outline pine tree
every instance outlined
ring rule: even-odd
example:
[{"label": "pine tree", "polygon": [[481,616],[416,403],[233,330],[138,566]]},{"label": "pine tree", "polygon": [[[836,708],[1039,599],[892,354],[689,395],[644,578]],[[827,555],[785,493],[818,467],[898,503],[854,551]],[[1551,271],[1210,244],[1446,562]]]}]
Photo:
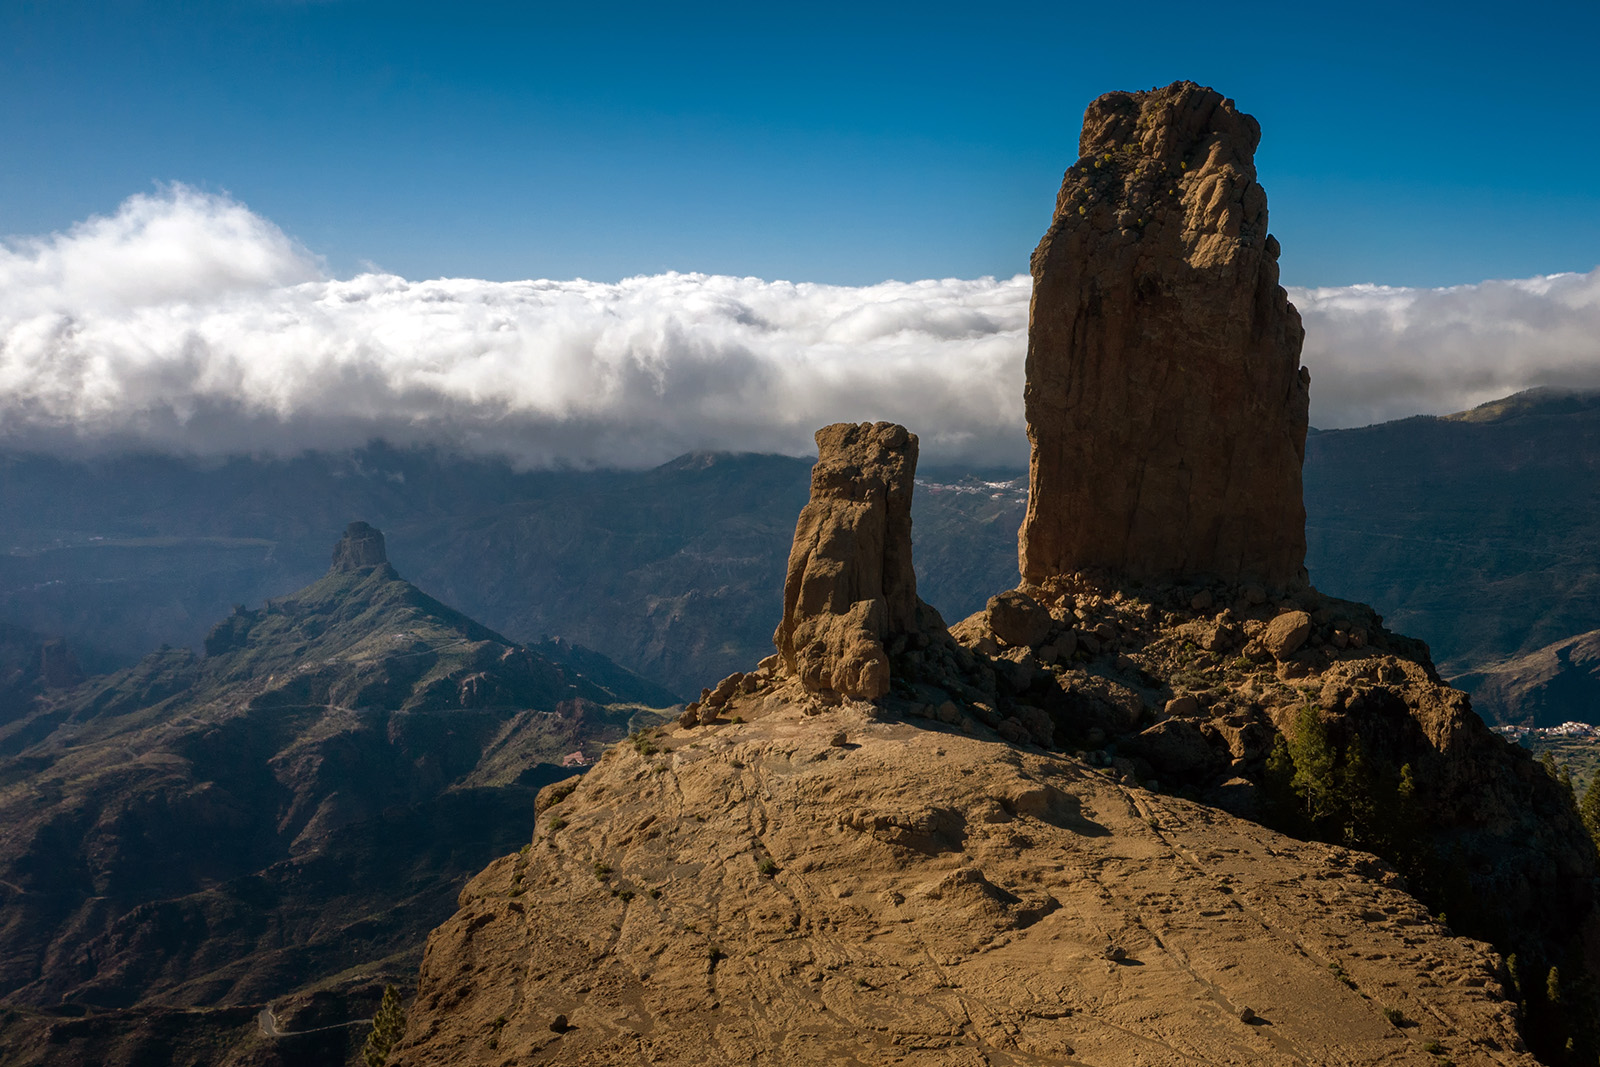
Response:
[{"label": "pine tree", "polygon": [[1285,737],[1280,733],[1275,735],[1272,749],[1266,762],[1265,788],[1268,798],[1281,818],[1293,822],[1297,817],[1296,799],[1292,785],[1295,773],[1295,767]]},{"label": "pine tree", "polygon": [[1350,847],[1372,847],[1377,841],[1376,812],[1373,798],[1374,788],[1374,776],[1366,759],[1361,739],[1357,738],[1349,746],[1337,774],[1338,788],[1338,804],[1343,825],[1344,843]]},{"label": "pine tree", "polygon": [[1600,772],[1597,772],[1592,778],[1579,806],[1579,813],[1585,826],[1598,849],[1600,849]]},{"label": "pine tree", "polygon": [[405,1015],[398,990],[392,985],[386,985],[381,1003],[373,1021],[373,1028],[362,1051],[363,1067],[384,1067],[393,1046],[401,1037],[405,1028]]},{"label": "pine tree", "polygon": [[1292,784],[1294,792],[1304,801],[1306,818],[1314,824],[1321,824],[1336,812],[1338,798],[1335,777],[1336,758],[1318,711],[1314,706],[1306,705],[1299,714],[1294,735],[1287,746],[1295,768]]}]

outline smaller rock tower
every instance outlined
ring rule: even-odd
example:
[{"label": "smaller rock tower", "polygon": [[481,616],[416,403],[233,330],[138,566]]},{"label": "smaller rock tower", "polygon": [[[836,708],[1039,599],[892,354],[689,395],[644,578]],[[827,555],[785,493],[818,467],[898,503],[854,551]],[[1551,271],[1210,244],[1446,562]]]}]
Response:
[{"label": "smaller rock tower", "polygon": [[896,636],[918,633],[918,601],[912,564],[910,511],[919,439],[900,425],[884,422],[832,424],[816,432],[819,459],[812,473],[810,499],[800,513],[789,559],[784,592],[784,615],[773,638],[785,668],[811,690],[870,700],[888,694],[891,668],[886,647]]}]

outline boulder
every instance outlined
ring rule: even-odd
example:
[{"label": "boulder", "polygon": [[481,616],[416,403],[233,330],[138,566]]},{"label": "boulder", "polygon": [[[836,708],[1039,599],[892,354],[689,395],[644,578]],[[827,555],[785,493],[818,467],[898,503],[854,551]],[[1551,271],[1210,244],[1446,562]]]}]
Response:
[{"label": "boulder", "polygon": [[1038,647],[1049,635],[1054,621],[1047,609],[1021,590],[1010,590],[995,595],[988,600],[985,611],[990,632],[1004,645],[1032,648]]},{"label": "boulder", "polygon": [[1306,642],[1311,635],[1313,627],[1310,615],[1306,611],[1294,610],[1278,615],[1268,625],[1259,638],[1266,650],[1278,661],[1283,661],[1294,655]]},{"label": "boulder", "polygon": [[1278,283],[1278,242],[1267,233],[1267,202],[1252,161],[1261,132],[1256,121],[1214,90],[1181,81],[1160,90],[1107,93],[1088,106],[1080,141],[1081,157],[1065,176],[1051,225],[1035,252],[1024,402],[1031,446],[1029,505],[1019,539],[1020,572],[1029,584],[1069,572],[1106,569],[1143,580],[1216,579],[1277,587],[1303,584],[1305,547],[1301,476],[1308,412],[1308,375],[1299,364],[1303,332],[1298,314]]},{"label": "boulder", "polygon": [[810,499],[799,515],[784,587],[784,614],[773,639],[785,669],[811,691],[871,700],[889,692],[890,670],[886,645],[898,636],[919,634],[919,606],[912,563],[910,510],[918,448],[917,438],[900,425],[884,423],[833,424],[816,432],[819,457],[812,473]]}]

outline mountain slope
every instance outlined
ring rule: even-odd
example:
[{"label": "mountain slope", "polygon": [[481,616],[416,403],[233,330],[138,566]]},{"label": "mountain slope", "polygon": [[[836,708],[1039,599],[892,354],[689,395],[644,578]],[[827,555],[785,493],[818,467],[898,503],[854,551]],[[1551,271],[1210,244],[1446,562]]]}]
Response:
[{"label": "mountain slope", "polygon": [[[253,602],[314,580],[327,565],[322,532],[350,513],[364,514],[394,536],[396,564],[415,580],[495,629],[527,644],[559,632],[686,697],[767,651],[795,511],[804,503],[810,461],[780,456],[695,454],[647,471],[516,471],[503,461],[376,445],[346,454],[310,454],[290,460],[244,459],[209,466],[167,457],[125,456],[73,461],[37,456],[0,457],[0,581],[0,618],[42,633],[66,635],[83,654],[105,649],[127,663],[160,643],[198,647],[211,622],[237,602]],[[946,490],[920,494],[916,517],[922,550],[949,563],[927,581],[923,596],[953,618],[968,614],[998,585],[1016,580],[1015,532],[1025,503],[1025,482],[1002,485],[1019,473],[954,470],[928,474]]]},{"label": "mountain slope", "polygon": [[563,775],[562,758],[575,751],[592,756],[650,714],[569,664],[585,659],[637,696],[667,695],[583,650],[561,646],[568,665],[508,640],[417,590],[381,558],[375,560],[336,568],[318,581],[257,611],[239,609],[207,635],[205,657],[164,649],[123,672],[44,697],[0,732],[0,998],[45,1006],[65,999],[112,1008],[139,1003],[202,1005],[259,1002],[363,966],[403,971],[429,928],[448,912],[460,879],[509,846],[528,821],[536,788]]},{"label": "mountain slope", "polygon": [[1449,418],[1420,417],[1371,427],[1315,433],[1308,439],[1305,475],[1309,566],[1313,582],[1329,593],[1375,605],[1393,627],[1428,641],[1445,676],[1461,675],[1600,626],[1600,563],[1592,550],[1600,535],[1600,395],[1532,391]]},{"label": "mountain slope", "polygon": [[1592,631],[1563,640],[1457,680],[1472,691],[1474,708],[1489,721],[1533,727],[1554,727],[1568,721],[1600,723],[1600,631]]}]

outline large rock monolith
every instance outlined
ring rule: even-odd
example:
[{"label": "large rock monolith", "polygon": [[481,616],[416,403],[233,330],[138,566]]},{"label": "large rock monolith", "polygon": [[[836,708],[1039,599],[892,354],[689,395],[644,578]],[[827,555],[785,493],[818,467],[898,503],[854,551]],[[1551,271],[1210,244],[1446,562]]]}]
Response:
[{"label": "large rock monolith", "polygon": [[1214,578],[1292,587],[1305,579],[1301,472],[1308,421],[1308,375],[1299,364],[1303,332],[1298,314],[1278,283],[1278,243],[1267,231],[1267,203],[1252,163],[1260,126],[1216,91],[1181,81],[1160,90],[1107,93],[1088,106],[1080,141],[1081,159],[1066,173],[1051,226],[1034,253],[1025,401],[1031,447],[1030,500],[1019,543],[1021,575],[1032,583],[1054,574],[1103,568],[1141,579]]},{"label": "large rock monolith", "polygon": [[918,601],[912,564],[910,511],[919,439],[900,425],[882,422],[833,424],[816,432],[819,457],[812,473],[810,499],[800,513],[789,560],[784,592],[784,615],[773,638],[786,669],[810,690],[869,700],[886,695],[891,673],[886,646],[895,636],[918,632]]},{"label": "large rock monolith", "polygon": [[351,572],[387,563],[385,540],[382,532],[363,521],[354,521],[349,524],[333,551],[331,573]]}]

